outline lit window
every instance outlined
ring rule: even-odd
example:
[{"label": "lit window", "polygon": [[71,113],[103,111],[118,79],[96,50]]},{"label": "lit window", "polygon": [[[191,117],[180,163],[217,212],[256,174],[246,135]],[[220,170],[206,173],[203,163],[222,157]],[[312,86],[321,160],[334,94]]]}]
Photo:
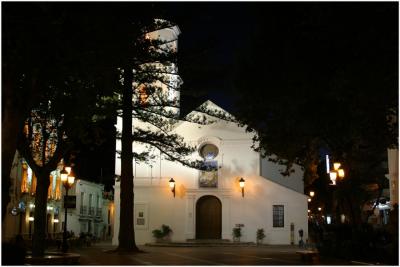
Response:
[{"label": "lit window", "polygon": [[218,162],[216,158],[218,154],[218,149],[215,145],[211,144],[205,144],[199,149],[199,153],[202,158],[204,159],[203,164],[201,167],[200,175],[199,180],[199,186],[202,187],[217,187],[218,185]]},{"label": "lit window", "polygon": [[211,144],[206,144],[202,146],[200,150],[200,155],[206,160],[210,160],[215,159],[218,154],[218,149],[215,145]]},{"label": "lit window", "polygon": [[141,84],[138,89],[139,95],[139,101],[141,105],[147,105],[148,101],[148,96],[149,98],[146,87],[144,84]]}]

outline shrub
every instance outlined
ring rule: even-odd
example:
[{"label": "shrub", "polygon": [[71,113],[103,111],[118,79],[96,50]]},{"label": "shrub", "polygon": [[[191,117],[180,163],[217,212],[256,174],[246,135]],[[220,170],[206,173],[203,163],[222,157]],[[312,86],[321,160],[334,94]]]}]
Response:
[{"label": "shrub", "polygon": [[233,227],[233,232],[232,232],[234,239],[238,240],[239,242],[240,240],[241,235],[242,237],[241,228],[239,227],[235,227],[234,229]]},{"label": "shrub", "polygon": [[169,237],[172,232],[172,229],[167,225],[162,224],[161,229],[156,229],[152,231],[153,235],[153,237],[157,239],[158,240],[164,240],[168,237]]},{"label": "shrub", "polygon": [[158,229],[156,229],[152,231],[154,237],[157,239],[163,238],[164,236],[162,231]]},{"label": "shrub", "polygon": [[257,243],[262,243],[263,240],[266,236],[264,232],[264,230],[262,227],[261,229],[257,229],[256,236],[257,239]]},{"label": "shrub", "polygon": [[164,225],[161,226],[163,234],[166,236],[170,235],[172,233],[172,229],[167,225],[162,224]]}]

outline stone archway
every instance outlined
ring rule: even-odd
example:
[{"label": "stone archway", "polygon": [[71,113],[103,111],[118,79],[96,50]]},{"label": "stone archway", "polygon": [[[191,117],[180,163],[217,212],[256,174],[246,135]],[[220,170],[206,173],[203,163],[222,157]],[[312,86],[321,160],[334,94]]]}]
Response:
[{"label": "stone archway", "polygon": [[207,195],[202,197],[197,201],[196,206],[196,239],[221,239],[222,225],[222,206],[221,201],[216,197],[211,195]]}]

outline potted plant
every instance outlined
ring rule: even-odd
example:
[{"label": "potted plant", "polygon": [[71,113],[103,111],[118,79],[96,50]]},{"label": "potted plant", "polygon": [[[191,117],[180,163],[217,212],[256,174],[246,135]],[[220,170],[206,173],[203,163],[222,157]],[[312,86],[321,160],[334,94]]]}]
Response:
[{"label": "potted plant", "polygon": [[156,229],[152,231],[153,235],[153,236],[156,240],[156,242],[170,242],[170,238],[172,231],[172,229],[167,225],[162,224],[161,229]]},{"label": "potted plant", "polygon": [[240,242],[240,237],[242,236],[241,229],[240,227],[237,227],[233,228],[233,233],[232,231],[234,242]]},{"label": "potted plant", "polygon": [[257,229],[256,235],[257,241],[257,245],[262,244],[263,242],[263,240],[266,236],[264,232],[264,230],[262,227],[261,229]]}]

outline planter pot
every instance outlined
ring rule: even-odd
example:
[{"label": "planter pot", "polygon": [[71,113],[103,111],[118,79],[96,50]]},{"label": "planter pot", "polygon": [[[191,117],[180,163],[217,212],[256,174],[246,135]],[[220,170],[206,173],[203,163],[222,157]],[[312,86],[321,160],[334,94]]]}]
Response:
[{"label": "planter pot", "polygon": [[240,242],[240,237],[233,237],[233,242]]},{"label": "planter pot", "polygon": [[170,243],[171,241],[171,237],[169,236],[165,236],[167,237],[157,238],[156,239],[156,243]]}]

